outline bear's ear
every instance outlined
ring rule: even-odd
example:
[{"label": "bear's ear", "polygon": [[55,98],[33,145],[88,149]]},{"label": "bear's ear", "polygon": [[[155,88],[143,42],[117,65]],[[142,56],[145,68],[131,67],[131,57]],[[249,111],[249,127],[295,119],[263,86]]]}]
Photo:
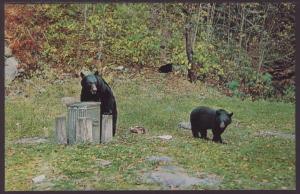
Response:
[{"label": "bear's ear", "polygon": [[229,116],[232,117],[233,113],[232,111],[230,114],[229,112]]},{"label": "bear's ear", "polygon": [[81,78],[84,78],[85,76],[85,74],[81,72],[80,74]]},{"label": "bear's ear", "polygon": [[220,110],[216,110],[216,115],[219,116],[221,114]]},{"label": "bear's ear", "polygon": [[98,70],[93,74],[96,75],[98,76],[99,74]]}]

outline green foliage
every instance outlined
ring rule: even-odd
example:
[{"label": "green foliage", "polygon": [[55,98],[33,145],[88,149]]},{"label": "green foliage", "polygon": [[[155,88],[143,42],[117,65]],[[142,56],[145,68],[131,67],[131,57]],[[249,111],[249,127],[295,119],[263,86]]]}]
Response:
[{"label": "green foliage", "polygon": [[296,101],[295,94],[295,88],[296,90],[295,86],[291,85],[291,86],[286,87],[284,91],[284,96],[282,97],[283,99],[284,100],[288,102],[294,102]]},{"label": "green foliage", "polygon": [[220,63],[219,55],[218,54],[215,49],[215,47],[211,44],[207,42],[200,42],[196,45],[195,52],[196,54],[194,58],[202,64],[203,64],[203,68],[200,68],[199,70],[199,74],[212,79],[219,80],[220,77],[224,76],[224,71],[223,67]]},{"label": "green foliage", "polygon": [[[186,55],[184,35],[187,15],[191,15],[190,19],[193,26],[193,47],[194,60],[204,65],[197,73],[204,78],[203,81],[224,87],[233,80],[242,80],[238,92],[247,94],[257,98],[266,98],[285,90],[294,78],[287,75],[287,82],[280,82],[280,88],[273,88],[273,82],[277,80],[276,72],[271,74],[273,68],[279,71],[291,66],[295,66],[295,16],[295,5],[290,3],[264,3],[222,4],[211,3],[201,4],[140,4],[130,3],[128,4],[57,4],[27,5],[18,7],[17,11],[13,9],[7,12],[6,31],[11,33],[16,40],[12,45],[14,53],[19,53],[19,58],[27,64],[25,68],[30,69],[29,73],[46,69],[45,65],[60,69],[64,72],[77,72],[83,68],[88,69],[102,69],[107,66],[121,66],[155,67],[163,65],[159,63],[170,62],[188,67],[188,61]],[[287,99],[292,99],[292,90],[287,90],[284,95],[288,95]],[[184,13],[183,9],[185,9],[188,13]]]},{"label": "green foliage", "polygon": [[188,60],[186,56],[185,48],[183,46],[179,47],[180,46],[176,47],[172,50],[172,54],[171,57],[172,55],[171,61],[174,61],[174,63],[181,64],[187,66],[188,64]]},{"label": "green foliage", "polygon": [[262,75],[262,79],[264,83],[269,84],[271,84],[272,80],[272,75],[268,73],[266,73]]},{"label": "green foliage", "polygon": [[229,89],[232,91],[236,91],[240,85],[240,83],[238,81],[235,80],[231,81],[228,85]]}]

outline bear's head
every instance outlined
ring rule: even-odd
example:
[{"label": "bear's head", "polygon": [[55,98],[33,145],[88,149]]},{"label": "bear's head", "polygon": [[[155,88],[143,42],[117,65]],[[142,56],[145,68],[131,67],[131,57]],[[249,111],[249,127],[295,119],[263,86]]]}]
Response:
[{"label": "bear's head", "polygon": [[97,70],[94,74],[85,75],[85,74],[81,72],[80,75],[82,79],[81,81],[81,85],[83,89],[87,92],[88,92],[92,95],[96,95],[97,92],[99,87],[99,83],[97,77],[99,74]]},{"label": "bear's head", "polygon": [[219,125],[218,127],[222,130],[220,131],[224,131],[226,128],[231,122],[231,118],[233,114],[233,112],[229,113],[225,110],[221,109],[217,109],[219,110],[216,110],[216,119],[218,125]]}]

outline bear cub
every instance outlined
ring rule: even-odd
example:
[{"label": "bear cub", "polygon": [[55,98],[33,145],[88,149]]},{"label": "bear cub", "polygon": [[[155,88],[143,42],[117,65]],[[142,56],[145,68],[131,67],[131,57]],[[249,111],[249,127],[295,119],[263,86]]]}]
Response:
[{"label": "bear cub", "polygon": [[173,64],[171,63],[164,65],[159,68],[159,72],[162,73],[168,73],[173,71]]},{"label": "bear cub", "polygon": [[233,114],[232,112],[230,113],[225,110],[221,109],[216,110],[208,107],[201,106],[194,109],[193,110],[190,115],[190,120],[192,133],[195,138],[199,138],[199,133],[200,131],[201,136],[200,138],[207,139],[207,129],[212,129],[213,137],[212,141],[220,143],[224,143],[222,141],[221,135],[229,124],[231,123],[231,118]]},{"label": "bear cub", "polygon": [[116,101],[111,89],[104,79],[99,75],[98,71],[97,71],[93,74],[86,75],[81,72],[81,79],[82,77],[81,84],[82,87],[80,99],[82,101],[90,101],[101,102],[101,119],[99,120],[102,120],[102,116],[103,114],[107,114],[112,115],[113,119],[113,137],[116,133],[117,113]]}]

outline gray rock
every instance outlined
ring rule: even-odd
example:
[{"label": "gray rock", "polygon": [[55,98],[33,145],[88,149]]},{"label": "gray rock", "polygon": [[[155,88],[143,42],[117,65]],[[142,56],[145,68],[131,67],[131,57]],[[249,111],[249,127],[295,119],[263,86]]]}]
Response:
[{"label": "gray rock", "polygon": [[39,93],[43,93],[47,91],[45,88],[40,88],[39,91]]},{"label": "gray rock", "polygon": [[166,156],[149,156],[151,157],[147,157],[146,160],[146,161],[155,162],[162,162],[167,163],[172,161],[172,159]]},{"label": "gray rock", "polygon": [[201,184],[209,185],[211,186],[220,184],[222,180],[222,178],[214,174],[203,173],[199,173],[198,176],[198,178],[202,179],[201,180]]},{"label": "gray rock", "polygon": [[5,46],[5,56],[8,57],[12,56],[12,50],[7,46]]},{"label": "gray rock", "polygon": [[14,80],[18,73],[18,68],[17,70],[18,63],[15,57],[10,57],[5,60],[5,84],[9,84],[12,80]]},{"label": "gray rock", "polygon": [[52,82],[54,83],[52,84],[57,84],[61,85],[64,84],[64,80],[56,80]]},{"label": "gray rock", "polygon": [[187,129],[190,130],[191,129],[191,125],[190,122],[180,122],[178,125],[179,128]]},{"label": "gray rock", "polygon": [[55,189],[55,184],[47,180],[46,181],[40,182],[35,185],[34,184],[32,190],[35,191],[44,191],[53,190],[54,187]]},{"label": "gray rock", "polygon": [[32,179],[33,183],[38,184],[36,183],[40,183],[44,181],[45,181],[46,177],[45,175],[40,175],[36,177],[35,177]]},{"label": "gray rock", "polygon": [[18,64],[18,60],[14,57],[11,57],[7,58],[5,62],[5,66],[13,66],[17,67],[19,63]]},{"label": "gray rock", "polygon": [[175,188],[184,189],[190,186],[195,185],[200,185],[211,186],[215,187],[219,185],[222,180],[221,178],[216,175],[212,174],[202,173],[197,177],[193,177],[188,175],[183,168],[175,166],[162,166],[153,171],[147,172],[143,174],[142,178],[144,182],[149,183],[153,183],[160,184],[162,187],[167,188]]},{"label": "gray rock", "polygon": [[159,171],[170,172],[185,172],[185,169],[184,169],[180,167],[169,165],[165,166],[162,166],[158,168]]},{"label": "gray rock", "polygon": [[193,185],[199,184],[201,180],[193,177],[189,177],[184,174],[177,173],[163,172],[151,172],[147,174],[146,175],[146,182],[151,183],[157,183],[163,185],[161,186],[171,187],[171,188],[175,187],[182,188],[187,187]]},{"label": "gray rock", "polygon": [[124,66],[117,66],[119,67],[115,67],[114,70],[124,71],[123,70],[125,69]]},{"label": "gray rock", "polygon": [[255,133],[255,136],[264,137],[277,137],[285,139],[290,139],[295,140],[295,136],[294,134],[286,133],[278,131],[259,131]]},{"label": "gray rock", "polygon": [[183,172],[171,172],[159,171],[155,171],[153,172],[145,173],[143,177],[144,181],[147,183],[154,183],[159,184],[164,187],[173,188],[178,188],[183,189],[189,187],[193,185],[197,185],[214,186],[220,184],[221,180],[220,178],[212,177],[208,177],[200,178],[192,177],[187,174]]},{"label": "gray rock", "polygon": [[101,167],[105,167],[110,165],[112,162],[110,161],[105,160],[101,159],[96,159],[96,164]]},{"label": "gray rock", "polygon": [[16,67],[14,66],[5,66],[5,84],[8,84],[12,82],[10,81],[13,81],[17,75],[17,71],[18,72]]},{"label": "gray rock", "polygon": [[123,66],[119,66],[117,67],[113,67],[112,69],[117,71],[126,72],[128,71],[128,68],[126,68]]},{"label": "gray rock", "polygon": [[30,138],[23,138],[16,141],[14,142],[17,144],[32,144],[45,143],[49,141],[48,139],[37,137],[34,137]]}]

